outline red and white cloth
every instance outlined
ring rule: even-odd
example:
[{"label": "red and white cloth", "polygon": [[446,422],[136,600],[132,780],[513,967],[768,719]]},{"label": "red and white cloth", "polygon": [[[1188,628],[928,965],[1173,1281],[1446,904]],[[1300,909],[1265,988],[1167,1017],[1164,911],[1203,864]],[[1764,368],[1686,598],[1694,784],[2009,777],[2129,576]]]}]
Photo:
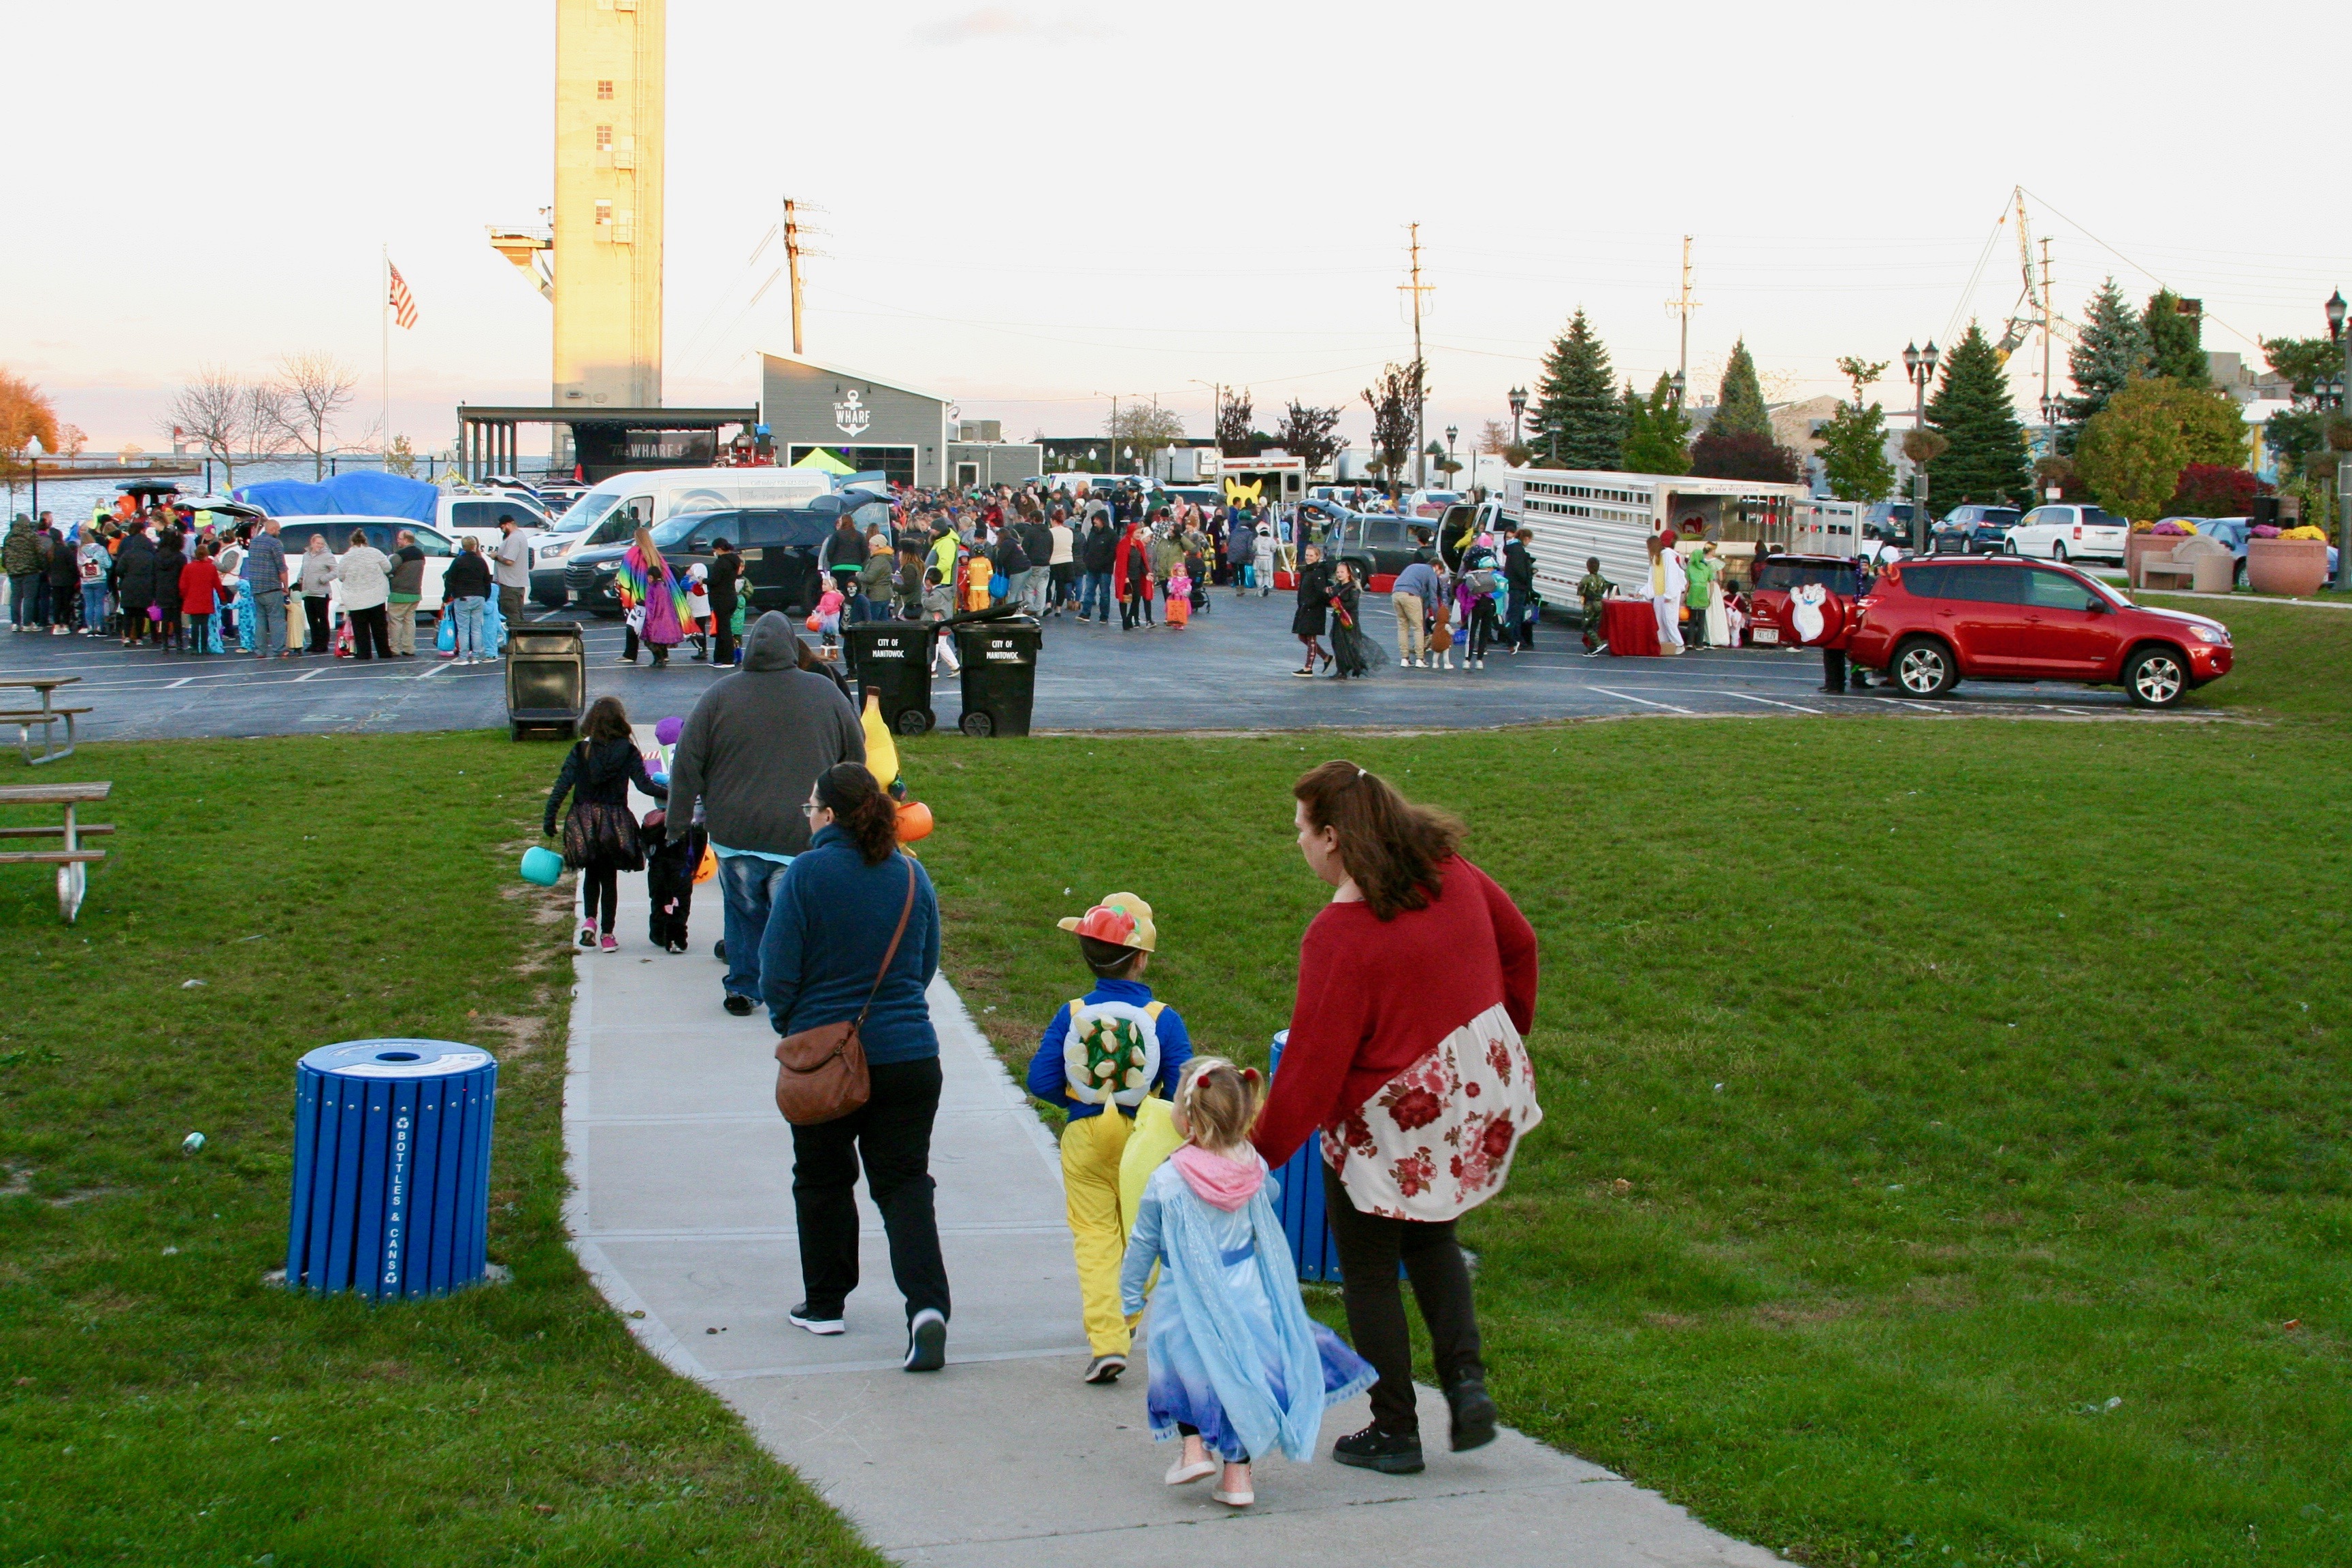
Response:
[{"label": "red and white cloth", "polygon": [[1322,1152],[1360,1213],[1435,1224],[1453,1219],[1500,1191],[1519,1140],[1542,1121],[1531,1061],[1506,1010],[1498,1004],[1458,1029],[1321,1137]]}]

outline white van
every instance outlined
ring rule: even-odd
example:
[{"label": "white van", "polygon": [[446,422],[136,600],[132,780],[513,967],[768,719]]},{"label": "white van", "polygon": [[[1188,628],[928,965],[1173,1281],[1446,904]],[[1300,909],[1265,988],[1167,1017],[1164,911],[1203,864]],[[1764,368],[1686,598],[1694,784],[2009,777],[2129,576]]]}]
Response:
[{"label": "white van", "polygon": [[831,477],[813,468],[739,466],[735,468],[646,470],[616,476],[599,482],[551,526],[531,536],[530,598],[545,606],[561,608],[568,603],[564,576],[565,558],[574,550],[625,541],[640,524],[647,526],[681,513],[744,508],[797,509],[833,490]]},{"label": "white van", "polygon": [[551,520],[538,504],[523,492],[502,494],[445,494],[437,499],[433,528],[448,538],[473,537],[488,551],[495,547],[501,536],[499,521],[501,517],[511,517],[526,531],[550,527]]}]

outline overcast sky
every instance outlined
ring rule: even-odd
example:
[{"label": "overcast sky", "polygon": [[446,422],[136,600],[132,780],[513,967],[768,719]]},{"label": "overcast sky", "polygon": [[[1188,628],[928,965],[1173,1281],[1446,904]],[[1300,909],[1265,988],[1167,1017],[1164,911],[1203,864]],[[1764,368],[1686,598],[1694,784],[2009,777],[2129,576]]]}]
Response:
[{"label": "overcast sky", "polygon": [[[1158,397],[1206,432],[1210,381],[1249,385],[1266,428],[1288,398],[1350,405],[1349,433],[1368,428],[1358,390],[1411,347],[1402,282],[1409,221],[1423,226],[1434,429],[1495,418],[1574,308],[1591,311],[1622,373],[1644,384],[1674,364],[1680,236],[1696,236],[1691,380],[1710,393],[1732,340],[1744,334],[1774,396],[1835,390],[1839,354],[1895,360],[1906,340],[1947,342],[1975,313],[1997,331],[2020,289],[2013,227],[1994,228],[2016,184],[2053,250],[2062,314],[2111,271],[2140,300],[2161,281],[2207,302],[2207,347],[2254,354],[2253,337],[2325,331],[2319,304],[2346,278],[2352,227],[2330,153],[2293,150],[2331,94],[2322,59],[2342,41],[2340,9],[2293,0],[2242,11],[2165,5],[1568,6],[1465,0],[1433,5],[931,4],[821,7],[670,0],[666,395],[672,404],[754,402],[758,348],[790,345],[784,286],[751,306],[777,254],[750,261],[784,193],[817,205],[806,326],[812,356],[950,396],[1015,437],[1099,428],[1111,394]],[[488,223],[530,223],[551,197],[552,5],[427,0],[390,7],[224,2],[25,8],[11,21],[9,243],[0,247],[0,363],[36,377],[100,445],[163,446],[155,422],[173,386],[206,361],[259,373],[281,353],[331,348],[365,375],[352,436],[375,420],[379,247],[389,244],[423,315],[392,347],[393,426],[427,451],[449,444],[457,402],[547,401],[549,307],[484,241]],[[2039,340],[2013,363],[2024,408],[2039,395]],[[1907,404],[1898,365],[1879,395]]]}]

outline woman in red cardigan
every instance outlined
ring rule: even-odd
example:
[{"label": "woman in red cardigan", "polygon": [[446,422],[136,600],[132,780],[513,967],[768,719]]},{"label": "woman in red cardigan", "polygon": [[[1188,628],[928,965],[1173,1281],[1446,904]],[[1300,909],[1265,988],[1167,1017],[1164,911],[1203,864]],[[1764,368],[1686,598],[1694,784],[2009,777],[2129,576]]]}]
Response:
[{"label": "woman in red cardigan", "polygon": [[1336,891],[1302,939],[1297,995],[1283,1058],[1252,1140],[1270,1165],[1279,1166],[1311,1135],[1320,1134],[1328,1211],[1339,1257],[1351,1340],[1381,1374],[1370,1394],[1374,1425],[1335,1444],[1339,1462],[1395,1474],[1423,1469],[1408,1327],[1397,1282],[1400,1261],[1410,1277],[1450,1408],[1451,1447],[1457,1452],[1492,1441],[1496,1412],[1487,1394],[1467,1268],[1454,1237],[1454,1219],[1500,1190],[1518,1140],[1541,1120],[1523,1035],[1532,1025],[1538,966],[1533,931],[1505,891],[1456,851],[1463,826],[1451,816],[1408,802],[1381,777],[1338,760],[1309,772],[1296,784],[1297,840],[1309,868]]}]

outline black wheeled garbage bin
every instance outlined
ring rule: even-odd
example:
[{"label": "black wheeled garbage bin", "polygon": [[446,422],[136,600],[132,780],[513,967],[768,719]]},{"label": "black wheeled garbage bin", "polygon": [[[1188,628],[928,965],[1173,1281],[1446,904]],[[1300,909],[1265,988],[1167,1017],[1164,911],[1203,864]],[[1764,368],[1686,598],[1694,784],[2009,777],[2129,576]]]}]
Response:
[{"label": "black wheeled garbage bin", "polygon": [[507,634],[506,691],[511,736],[519,741],[532,727],[550,727],[567,736],[576,734],[586,706],[584,626],[572,621],[542,621],[510,625]]},{"label": "black wheeled garbage bin", "polygon": [[930,706],[932,623],[899,619],[852,623],[844,626],[846,674],[858,684],[860,709],[867,694],[877,696],[884,722],[896,733],[918,736],[929,729],[935,721]]},{"label": "black wheeled garbage bin", "polygon": [[1025,736],[1030,732],[1037,661],[1043,637],[1038,622],[1029,617],[1009,617],[958,625],[954,631],[961,664],[962,731],[970,736]]}]

